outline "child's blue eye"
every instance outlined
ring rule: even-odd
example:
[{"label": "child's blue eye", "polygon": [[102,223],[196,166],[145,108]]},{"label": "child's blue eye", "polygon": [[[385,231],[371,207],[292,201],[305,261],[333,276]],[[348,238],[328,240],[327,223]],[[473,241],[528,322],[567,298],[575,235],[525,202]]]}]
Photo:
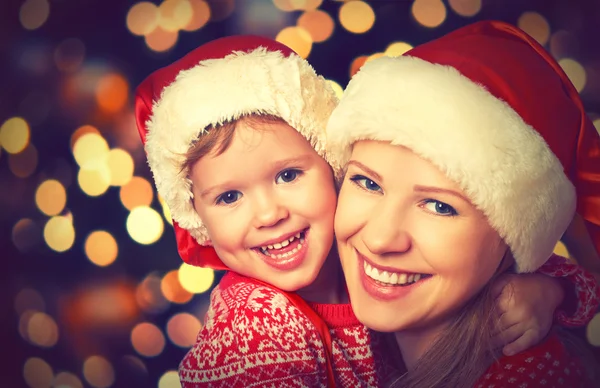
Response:
[{"label": "child's blue eye", "polygon": [[454,216],[458,214],[456,210],[451,206],[443,202],[431,199],[428,199],[424,201],[425,203],[425,208],[430,211],[437,214],[447,216]]},{"label": "child's blue eye", "polygon": [[302,172],[296,169],[286,169],[277,175],[276,180],[277,183],[288,183],[293,181],[297,179],[297,178],[301,173]]},{"label": "child's blue eye", "polygon": [[241,193],[238,191],[227,191],[217,197],[216,204],[224,203],[227,204],[231,204],[237,201],[241,197]]},{"label": "child's blue eye", "polygon": [[367,190],[372,191],[381,191],[381,187],[374,181],[362,175],[354,175],[348,179],[352,181],[359,186]]}]

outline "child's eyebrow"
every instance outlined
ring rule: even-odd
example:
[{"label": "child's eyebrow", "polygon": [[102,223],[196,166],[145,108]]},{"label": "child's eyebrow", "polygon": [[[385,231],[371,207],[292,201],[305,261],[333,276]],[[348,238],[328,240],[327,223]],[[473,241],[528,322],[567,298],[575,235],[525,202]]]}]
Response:
[{"label": "child's eyebrow", "polygon": [[274,162],[272,166],[274,170],[279,170],[290,167],[294,166],[298,166],[305,165],[311,160],[311,155],[307,154],[302,154],[304,155],[299,155],[294,157],[278,160]]},{"label": "child's eyebrow", "polygon": [[204,190],[200,193],[200,198],[204,199],[204,198],[208,197],[211,193],[225,191],[225,188],[230,187],[231,187],[232,182],[228,181],[210,187]]}]

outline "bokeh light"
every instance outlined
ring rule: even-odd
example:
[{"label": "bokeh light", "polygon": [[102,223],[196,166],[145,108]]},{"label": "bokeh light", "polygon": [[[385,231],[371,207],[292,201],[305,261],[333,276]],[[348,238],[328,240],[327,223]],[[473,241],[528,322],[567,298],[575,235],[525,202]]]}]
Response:
[{"label": "bokeh light", "polygon": [[554,254],[567,258],[571,257],[566,246],[562,241],[558,241],[553,251]]},{"label": "bokeh light", "polygon": [[134,176],[127,184],[121,187],[120,192],[120,199],[124,207],[130,211],[139,206],[150,206],[153,200],[154,193],[151,185],[149,181],[139,176]]},{"label": "bokeh light", "polygon": [[52,249],[58,252],[64,252],[71,248],[75,239],[75,231],[72,223],[69,218],[62,216],[56,216],[49,219],[44,228],[43,235],[48,246]]},{"label": "bokeh light", "polygon": [[32,316],[38,312],[39,311],[33,310],[27,310],[20,314],[19,319],[18,329],[19,333],[21,336],[25,341],[29,341],[29,334],[28,329],[29,321]]},{"label": "bokeh light", "polygon": [[182,28],[182,30],[187,31],[195,31],[203,27],[207,24],[211,17],[211,12],[210,7],[206,1],[202,0],[189,0],[191,7],[193,11],[191,19],[189,23]]},{"label": "bokeh light", "polygon": [[415,0],[412,6],[412,15],[419,24],[429,28],[434,28],[440,26],[446,18],[447,14],[446,8],[444,4],[441,0]]},{"label": "bokeh light", "polygon": [[593,123],[595,127],[599,134],[600,134],[600,119],[596,119],[598,120],[593,121]]},{"label": "bokeh light", "polygon": [[202,293],[207,291],[211,287],[214,280],[214,271],[213,269],[194,266],[184,263],[183,262],[178,271],[179,280],[184,289],[192,293]]},{"label": "bokeh light", "polygon": [[27,325],[27,332],[29,341],[38,346],[43,347],[52,347],[57,343],[59,335],[57,325],[53,318],[42,312],[35,312],[29,319]]},{"label": "bokeh light", "polygon": [[30,388],[47,388],[51,387],[54,377],[54,373],[50,365],[42,359],[37,357],[31,357],[26,360],[23,369],[23,374],[25,381]]},{"label": "bokeh light", "polygon": [[79,170],[77,178],[81,190],[86,194],[93,197],[102,195],[109,189],[111,179],[110,170],[106,164],[101,166],[97,166],[97,169],[83,169]]},{"label": "bokeh light", "polygon": [[109,151],[107,159],[107,165],[110,172],[110,185],[115,186],[122,186],[128,183],[132,179],[134,170],[134,162],[131,156],[126,150],[115,148]]},{"label": "bokeh light", "polygon": [[30,288],[24,288],[16,295],[15,300],[15,309],[18,315],[20,315],[28,310],[41,311],[45,311],[45,304],[44,300],[42,296],[39,292],[34,289]]},{"label": "bokeh light", "polygon": [[109,150],[108,144],[104,138],[100,134],[92,132],[88,132],[83,134],[76,139],[73,146],[73,154],[75,159],[79,166],[83,169],[93,170],[105,166]]},{"label": "bokeh light", "polygon": [[26,0],[21,6],[19,16],[20,21],[23,27],[28,30],[34,30],[40,28],[47,20],[49,16],[50,10],[50,3],[46,0]]},{"label": "bokeh light", "polygon": [[336,82],[332,80],[327,80],[327,81],[332,88],[336,95],[338,99],[342,99],[341,98],[343,94],[343,88]]},{"label": "bokeh light", "polygon": [[400,41],[398,42],[394,42],[390,44],[389,44],[384,53],[386,56],[393,57],[400,56],[402,55],[413,48],[413,46],[408,43]]},{"label": "bokeh light", "polygon": [[177,32],[190,23],[192,19],[193,9],[188,0],[165,0],[158,6],[158,25],[167,32]]},{"label": "bokeh light", "polygon": [[141,355],[147,357],[154,357],[158,355],[163,351],[166,342],[163,334],[157,326],[148,322],[143,322],[134,327],[131,333],[131,342],[136,352]]},{"label": "bokeh light", "polygon": [[108,231],[98,230],[89,234],[85,242],[84,247],[85,252],[89,260],[96,265],[102,267],[112,264],[116,259],[118,255],[118,246],[116,240]]},{"label": "bokeh light", "polygon": [[382,52],[377,52],[367,57],[366,62],[368,62],[375,59],[380,58],[386,55]]},{"label": "bokeh light", "polygon": [[0,128],[0,145],[9,153],[16,154],[24,150],[27,145],[28,145],[30,137],[30,131],[28,123],[22,117],[12,117],[4,122]]},{"label": "bokeh light", "polygon": [[172,370],[165,372],[160,378],[158,384],[158,388],[181,388],[181,385],[179,377],[178,372],[174,370]]},{"label": "bokeh light", "polygon": [[167,324],[167,333],[170,340],[177,346],[184,348],[189,348],[195,344],[198,333],[201,328],[201,324],[197,317],[191,314],[183,312],[185,313],[178,313],[170,318]]},{"label": "bokeh light", "polygon": [[158,7],[153,3],[144,1],[133,4],[126,15],[126,25],[129,31],[134,35],[143,36],[148,34],[154,30],[158,25],[159,16]]},{"label": "bokeh light", "polygon": [[173,225],[172,215],[168,206],[162,197],[159,194],[158,198],[161,205],[163,211],[163,215],[166,221],[171,225]]},{"label": "bokeh light", "polygon": [[155,274],[150,274],[137,286],[135,295],[136,301],[142,310],[151,313],[159,313],[165,311],[169,305],[169,301],[164,296],[161,290],[161,279]]},{"label": "bokeh light", "polygon": [[559,64],[565,72],[577,90],[579,93],[584,89],[586,82],[586,73],[584,67],[574,59],[564,58],[559,61]]},{"label": "bokeh light", "polygon": [[159,213],[147,206],[138,206],[131,211],[127,218],[126,227],[129,234],[133,240],[140,244],[146,245],[155,243],[162,235],[164,228],[164,224]]},{"label": "bokeh light", "polygon": [[592,320],[588,324],[586,332],[588,341],[592,346],[600,347],[600,313],[596,313]]},{"label": "bokeh light", "polygon": [[61,42],[54,51],[54,59],[56,67],[63,72],[76,72],[81,66],[85,57],[85,46],[81,40],[76,38],[70,38]]},{"label": "bokeh light", "polygon": [[20,178],[26,178],[32,175],[35,171],[38,165],[38,153],[37,149],[33,144],[29,143],[21,152],[14,154],[8,154],[8,162],[9,168],[14,175]]},{"label": "bokeh light", "polygon": [[151,33],[145,35],[145,42],[148,48],[156,52],[164,52],[174,47],[178,39],[178,32],[167,31],[160,27],[156,27]]},{"label": "bokeh light", "polygon": [[303,58],[307,58],[311,52],[312,46],[312,39],[309,33],[305,29],[295,26],[287,27],[283,29],[278,33],[275,40],[289,47],[296,52],[299,56]]},{"label": "bokeh light", "polygon": [[98,105],[103,111],[109,114],[113,114],[122,110],[125,106],[128,100],[129,86],[127,81],[121,74],[110,73],[103,76],[99,81],[96,88],[95,94]]},{"label": "bokeh light", "polygon": [[350,77],[353,77],[360,69],[364,63],[366,63],[368,56],[359,56],[353,60],[350,66]]},{"label": "bokeh light", "polygon": [[555,59],[559,60],[559,59],[567,57],[576,57],[579,52],[579,43],[577,39],[571,32],[564,30],[559,30],[552,34],[549,45],[550,46],[550,50]]},{"label": "bokeh light", "polygon": [[75,374],[67,372],[61,372],[56,375],[53,384],[53,388],[84,388],[81,381]]},{"label": "bokeh light", "polygon": [[307,31],[311,36],[313,42],[322,42],[328,39],[333,33],[335,24],[332,18],[327,12],[320,10],[312,10],[304,13],[300,16],[297,22],[297,25]]},{"label": "bokeh light", "polygon": [[162,278],[160,287],[162,292],[166,299],[173,303],[182,304],[189,302],[193,296],[192,292],[187,290],[182,284],[180,280],[179,274],[177,270],[172,270],[165,274],[166,275]]},{"label": "bokeh light", "polygon": [[375,13],[369,4],[363,1],[352,0],[345,3],[340,7],[339,14],[339,19],[342,26],[350,32],[358,34],[367,32],[371,29],[375,22]]},{"label": "bokeh light", "polygon": [[33,220],[26,218],[18,220],[13,227],[12,232],[12,241],[19,251],[24,252],[28,251],[42,241],[42,230]]},{"label": "bokeh light", "polygon": [[547,20],[543,16],[538,13],[534,12],[524,12],[519,18],[517,24],[519,28],[520,28],[536,40],[542,45],[545,45],[548,41],[550,37],[550,27]]},{"label": "bokeh light", "polygon": [[110,362],[102,356],[94,355],[86,359],[83,365],[83,374],[88,383],[95,388],[107,388],[113,384],[115,380],[115,376],[114,369]]},{"label": "bokeh light", "polygon": [[41,212],[49,216],[58,215],[65,207],[67,198],[66,197],[66,191],[62,184],[58,181],[53,179],[49,179],[41,183],[35,193],[35,201]]},{"label": "bokeh light", "polygon": [[481,10],[482,2],[481,0],[449,0],[448,2],[450,7],[454,10],[454,12],[461,16],[470,17],[474,16]]}]

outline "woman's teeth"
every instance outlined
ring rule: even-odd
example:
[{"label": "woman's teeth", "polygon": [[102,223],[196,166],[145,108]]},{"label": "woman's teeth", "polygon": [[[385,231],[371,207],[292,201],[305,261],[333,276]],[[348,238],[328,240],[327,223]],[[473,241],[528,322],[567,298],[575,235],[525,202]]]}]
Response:
[{"label": "woman's teeth", "polygon": [[417,282],[423,277],[428,275],[417,274],[397,273],[391,273],[387,271],[381,271],[373,267],[365,261],[363,261],[364,270],[367,276],[376,281],[390,285],[409,285]]},{"label": "woman's teeth", "polygon": [[[301,232],[287,239],[277,243],[260,247],[261,253],[270,257],[280,259],[285,258],[294,254],[300,250],[304,241],[304,232]],[[286,247],[296,239],[298,240],[298,245],[291,250],[287,252],[279,254],[275,252],[269,252],[269,250],[277,250]]]}]

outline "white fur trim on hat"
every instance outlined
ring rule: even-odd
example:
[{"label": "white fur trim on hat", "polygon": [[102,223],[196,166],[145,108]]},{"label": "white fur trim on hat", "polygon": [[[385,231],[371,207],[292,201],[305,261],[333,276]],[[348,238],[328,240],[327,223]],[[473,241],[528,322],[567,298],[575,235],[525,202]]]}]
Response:
[{"label": "white fur trim on hat", "polygon": [[297,130],[309,141],[319,155],[332,162],[326,155],[325,138],[325,125],[338,100],[329,83],[322,76],[317,76],[313,68],[304,60],[295,54],[287,57],[277,51],[267,51],[264,47],[248,52],[235,52],[221,59],[204,60],[192,68],[180,72],[173,83],[163,89],[160,99],[154,102],[151,115],[146,124],[148,131],[145,147],[158,192],[163,197],[171,212],[173,219],[202,245],[210,244],[206,229],[193,207],[191,183],[186,171],[181,172],[184,156],[206,127],[217,125],[251,114],[268,114],[280,117]]},{"label": "white fur trim on hat", "polygon": [[459,183],[474,205],[484,212],[490,223],[510,247],[516,262],[517,272],[532,272],[541,266],[549,257],[571,220],[575,210],[575,190],[563,171],[563,166],[537,131],[526,123],[509,105],[463,75],[453,67],[430,63],[415,57],[404,56],[395,58],[384,57],[368,62],[351,81],[328,124],[328,145],[342,167],[348,162],[354,142],[361,140],[377,140],[407,147],[439,168],[452,180]]}]

